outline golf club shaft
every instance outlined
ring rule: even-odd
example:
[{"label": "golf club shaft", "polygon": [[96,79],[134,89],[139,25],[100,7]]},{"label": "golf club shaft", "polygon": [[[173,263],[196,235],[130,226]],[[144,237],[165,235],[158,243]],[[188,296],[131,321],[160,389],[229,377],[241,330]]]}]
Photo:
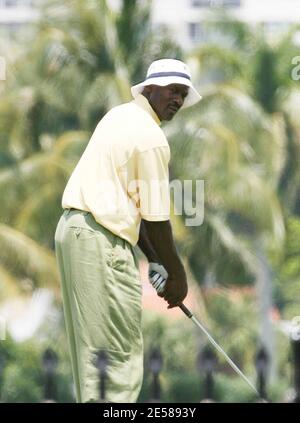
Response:
[{"label": "golf club shaft", "polygon": [[212,337],[208,332],[202,325],[194,316],[192,312],[183,304],[181,304],[180,307],[181,309],[186,315],[188,317],[197,325],[208,338],[209,340],[212,344],[225,358],[229,364],[235,371],[238,375],[242,377],[247,384],[253,389],[258,396],[259,394],[257,390],[254,386],[231,359]]}]

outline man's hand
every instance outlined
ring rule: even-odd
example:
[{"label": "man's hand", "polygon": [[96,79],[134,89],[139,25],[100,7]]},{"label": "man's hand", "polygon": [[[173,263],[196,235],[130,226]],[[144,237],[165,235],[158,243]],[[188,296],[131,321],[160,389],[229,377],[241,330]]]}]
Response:
[{"label": "man's hand", "polygon": [[163,292],[160,296],[162,296],[168,303],[168,309],[175,307],[180,306],[183,301],[187,295],[188,290],[186,274],[183,267],[175,274],[169,276],[166,282],[165,288]]},{"label": "man's hand", "polygon": [[169,304],[168,308],[172,308],[180,305],[186,296],[187,294],[187,285],[185,272],[183,267],[179,269],[176,275],[169,277],[167,272],[165,268],[161,265],[157,263],[149,263],[149,269],[148,274],[150,282],[156,290],[158,295],[166,300]]},{"label": "man's hand", "polygon": [[[168,278],[165,284],[165,289],[157,294],[163,298],[168,302],[169,306],[168,308],[179,306],[187,295],[187,284],[185,271],[175,246],[171,225],[170,221],[152,221],[142,220],[143,228],[140,232],[141,243],[139,245],[145,253],[149,262],[161,263],[168,274]],[[150,281],[154,287],[158,286],[153,283],[150,278]],[[146,245],[145,247],[145,241],[147,239]]]},{"label": "man's hand", "polygon": [[162,294],[164,290],[167,278],[168,278],[168,274],[165,268],[161,264],[154,262],[150,262],[149,265],[148,274],[149,280],[152,285],[156,290],[158,294]]}]

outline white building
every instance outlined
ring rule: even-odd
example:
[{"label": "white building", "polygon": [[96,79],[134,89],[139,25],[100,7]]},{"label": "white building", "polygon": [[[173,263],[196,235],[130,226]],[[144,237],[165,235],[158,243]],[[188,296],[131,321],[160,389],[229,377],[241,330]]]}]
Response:
[{"label": "white building", "polygon": [[[260,22],[264,25],[267,34],[275,35],[285,29],[291,24],[296,23],[300,23],[300,0],[152,0],[152,17],[154,27],[163,27],[168,28],[176,41],[183,47],[189,49],[206,40],[205,29],[203,23],[210,19],[212,10],[222,7],[227,10],[234,16],[239,19],[246,22],[255,24]],[[11,31],[23,24],[29,23],[37,19],[38,13],[35,4],[44,0],[0,0],[0,26],[7,26]],[[110,5],[115,8],[119,7],[121,0],[107,0]],[[139,0],[142,3],[146,0]]]},{"label": "white building", "polygon": [[0,0],[0,27],[4,27],[11,31],[13,31],[23,25],[28,24],[32,22],[37,19],[38,13],[35,7],[35,0]]},{"label": "white building", "polygon": [[300,0],[152,0],[153,6],[152,12],[154,25],[160,27],[167,27],[178,43],[185,48],[193,48],[198,44],[206,40],[205,29],[203,23],[212,18],[212,11],[221,7],[229,11],[231,15],[242,21],[252,24],[262,23],[268,35],[275,35],[286,29],[290,24],[300,23]]}]

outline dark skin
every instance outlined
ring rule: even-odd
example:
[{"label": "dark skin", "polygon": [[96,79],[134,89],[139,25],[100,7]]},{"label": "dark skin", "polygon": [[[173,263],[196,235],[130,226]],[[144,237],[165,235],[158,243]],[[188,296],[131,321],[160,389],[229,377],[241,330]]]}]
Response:
[{"label": "dark skin", "polygon": [[140,229],[138,245],[146,256],[149,262],[155,262],[163,265],[168,273],[168,278],[163,293],[158,295],[164,298],[168,303],[168,308],[172,308],[180,305],[186,296],[188,291],[186,274],[183,265],[177,252],[173,237],[171,225],[170,221],[149,221],[142,219]]},{"label": "dark skin", "polygon": [[[168,308],[172,308],[181,305],[188,291],[186,274],[175,245],[170,221],[158,221],[153,222],[142,219],[140,229],[138,245],[146,256],[149,262],[154,262],[162,264],[168,272],[168,277],[164,291],[160,296],[164,298],[168,303]],[[189,90],[187,86],[179,84],[172,84],[162,87],[153,85],[145,87],[142,93],[147,99],[161,121],[165,120],[168,121],[172,119],[177,112],[182,106]]]},{"label": "dark skin", "polygon": [[172,84],[163,87],[154,85],[146,86],[143,91],[142,94],[146,97],[154,111],[155,111],[161,121],[170,121],[175,115],[182,106],[186,97],[188,94],[189,87],[181,84]]}]

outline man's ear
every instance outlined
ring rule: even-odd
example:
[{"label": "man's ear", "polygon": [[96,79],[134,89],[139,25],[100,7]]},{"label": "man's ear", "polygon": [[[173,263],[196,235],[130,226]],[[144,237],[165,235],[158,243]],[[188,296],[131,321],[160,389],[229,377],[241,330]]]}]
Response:
[{"label": "man's ear", "polygon": [[152,91],[152,87],[154,86],[150,85],[147,85],[149,86],[145,86],[142,93],[143,94],[149,95]]}]

